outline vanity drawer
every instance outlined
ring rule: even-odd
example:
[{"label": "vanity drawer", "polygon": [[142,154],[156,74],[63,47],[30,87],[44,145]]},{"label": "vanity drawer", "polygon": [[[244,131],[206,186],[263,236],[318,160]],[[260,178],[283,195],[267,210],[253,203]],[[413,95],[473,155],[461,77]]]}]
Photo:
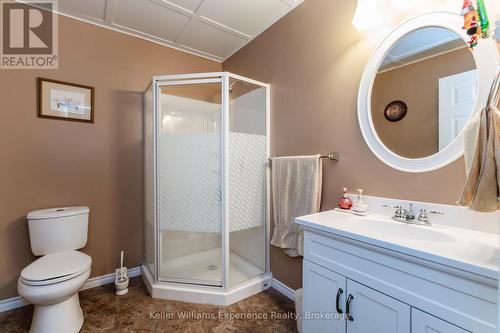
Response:
[{"label": "vanity drawer", "polygon": [[496,332],[496,300],[497,294],[496,281],[418,258],[361,242],[331,234],[327,235],[306,230],[304,237],[304,258],[319,265],[413,306],[444,320],[473,332]]}]

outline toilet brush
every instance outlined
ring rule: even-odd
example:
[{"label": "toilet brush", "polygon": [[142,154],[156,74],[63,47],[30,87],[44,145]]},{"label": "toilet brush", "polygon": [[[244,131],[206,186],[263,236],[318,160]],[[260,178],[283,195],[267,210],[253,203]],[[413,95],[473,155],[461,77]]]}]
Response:
[{"label": "toilet brush", "polygon": [[127,293],[128,289],[129,281],[127,268],[123,266],[123,262],[124,252],[122,249],[120,259],[120,268],[115,269],[115,291],[116,295],[123,295]]}]

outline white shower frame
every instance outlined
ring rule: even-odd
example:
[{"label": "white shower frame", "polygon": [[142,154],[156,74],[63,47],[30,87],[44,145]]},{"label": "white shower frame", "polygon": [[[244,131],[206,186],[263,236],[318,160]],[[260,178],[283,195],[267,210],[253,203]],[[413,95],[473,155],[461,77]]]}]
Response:
[{"label": "white shower frame", "polygon": [[[153,141],[154,149],[153,164],[154,208],[155,258],[154,273],[150,270],[148,265],[141,264],[142,276],[148,290],[152,297],[198,303],[222,305],[229,305],[266,289],[272,285],[272,274],[270,270],[270,173],[269,164],[266,170],[267,203],[265,237],[265,272],[248,280],[233,286],[229,285],[230,253],[229,243],[230,239],[229,202],[230,193],[229,184],[229,145],[230,119],[229,82],[231,78],[266,88],[266,158],[270,158],[270,84],[265,83],[228,72],[210,72],[208,73],[200,73],[156,76],[152,77],[153,105]],[[221,286],[213,286],[197,284],[187,281],[162,281],[159,277],[160,252],[158,210],[157,176],[158,104],[159,89],[163,86],[186,84],[216,83],[221,81],[222,111],[222,132],[223,150],[222,154],[223,168],[223,204],[222,239],[222,259],[223,273]]]}]

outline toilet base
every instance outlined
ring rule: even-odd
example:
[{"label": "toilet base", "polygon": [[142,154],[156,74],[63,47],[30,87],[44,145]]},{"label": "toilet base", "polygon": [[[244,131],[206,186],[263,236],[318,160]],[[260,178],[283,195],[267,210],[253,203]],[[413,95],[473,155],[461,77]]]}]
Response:
[{"label": "toilet base", "polygon": [[84,319],[79,300],[78,293],[75,293],[73,296],[62,302],[49,305],[35,305],[33,317],[31,326],[30,333],[78,333],[83,324]]}]

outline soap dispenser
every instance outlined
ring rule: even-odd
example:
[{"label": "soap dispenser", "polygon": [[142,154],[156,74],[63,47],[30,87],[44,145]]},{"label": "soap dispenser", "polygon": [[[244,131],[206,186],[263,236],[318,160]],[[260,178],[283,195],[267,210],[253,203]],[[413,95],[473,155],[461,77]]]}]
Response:
[{"label": "soap dispenser", "polygon": [[345,186],[343,189],[343,196],[339,201],[339,207],[344,210],[350,210],[353,204],[351,199],[347,196],[347,189]]},{"label": "soap dispenser", "polygon": [[366,213],[368,210],[368,204],[364,201],[363,196],[363,189],[358,189],[358,195],[353,205],[353,210],[360,213]]}]

